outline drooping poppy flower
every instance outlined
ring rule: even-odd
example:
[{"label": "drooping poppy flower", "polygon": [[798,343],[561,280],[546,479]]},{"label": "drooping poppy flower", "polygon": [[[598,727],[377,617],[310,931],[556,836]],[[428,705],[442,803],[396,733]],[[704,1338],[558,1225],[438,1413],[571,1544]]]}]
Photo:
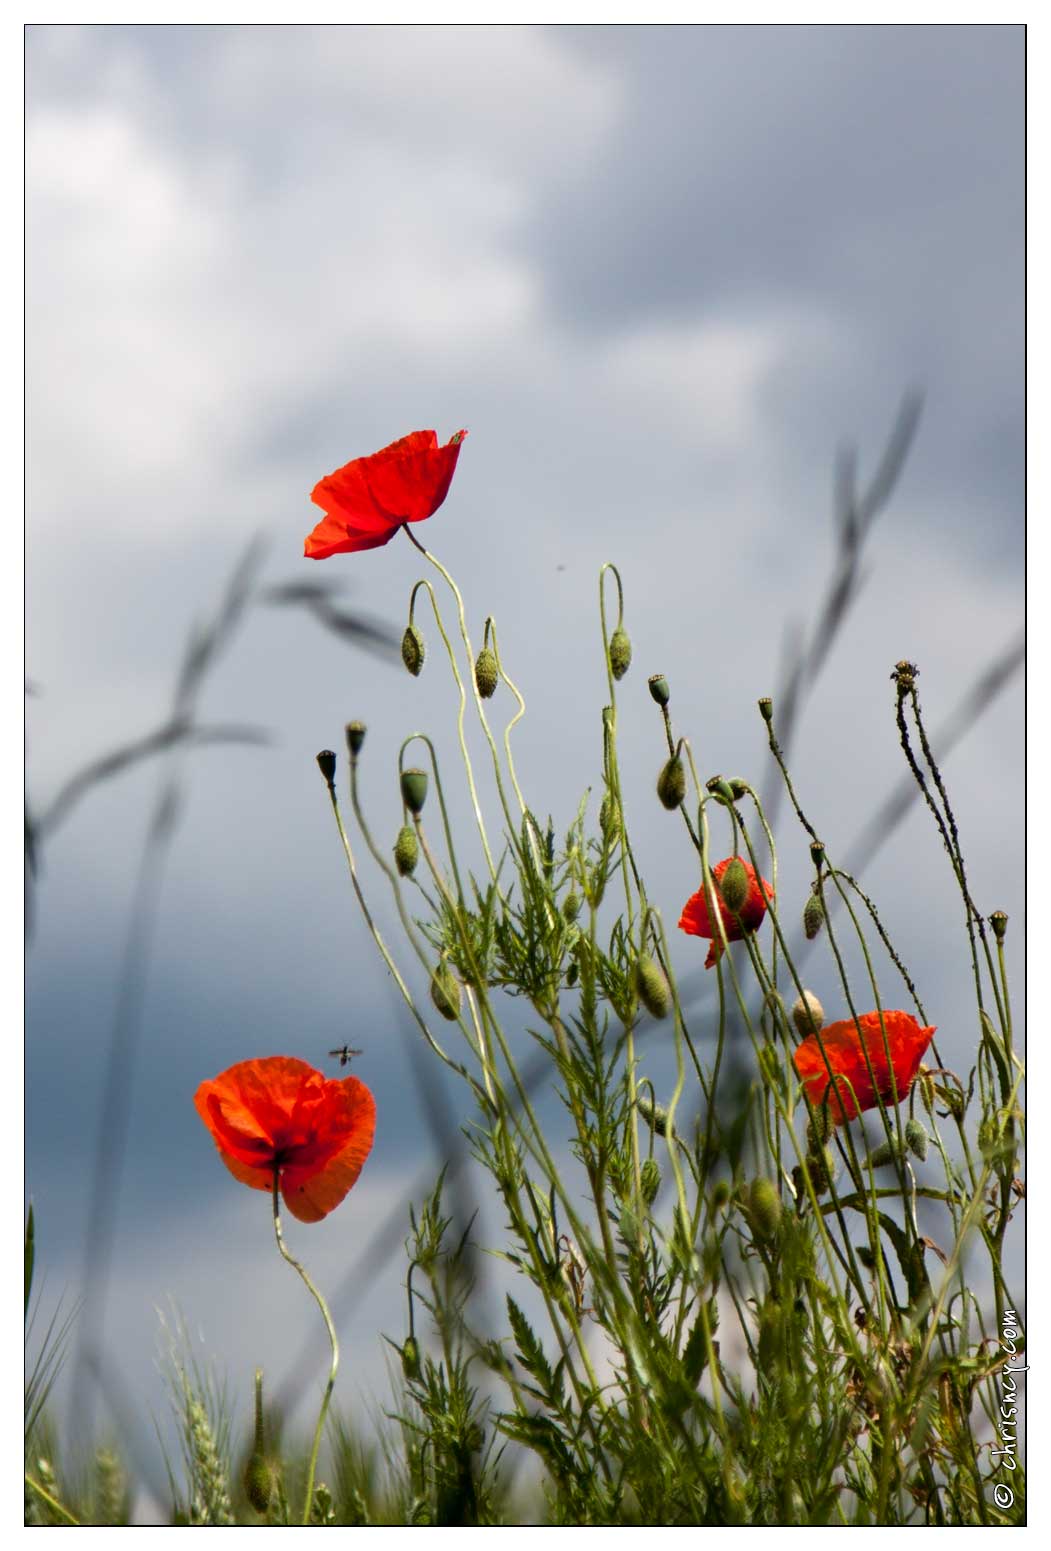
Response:
[{"label": "drooping poppy flower", "polygon": [[303,1222],[320,1221],[342,1201],[357,1179],[374,1142],[375,1104],[370,1090],[354,1075],[333,1081],[295,1057],[277,1056],[240,1062],[198,1088],[194,1100],[199,1115],[211,1133],[223,1162],[236,1179],[258,1190],[272,1191],[275,1165],[280,1171],[280,1190],[290,1212]]},{"label": "drooping poppy flower", "polygon": [[387,544],[404,522],[416,523],[432,516],[446,498],[466,431],[458,431],[445,446],[439,446],[435,430],[416,431],[369,456],[355,459],[316,483],[310,498],[327,514],[305,540],[305,557],[321,560],[337,553],[364,550]]},{"label": "drooping poppy flower", "polygon": [[[936,1027],[921,1027],[913,1016],[901,1011],[883,1011],[886,1047],[878,1011],[859,1015],[857,1027],[852,1019],[835,1022],[822,1030],[820,1036],[809,1035],[792,1054],[795,1067],[814,1107],[822,1105],[827,1093],[829,1113],[836,1122],[851,1120],[860,1112],[877,1107],[881,1098],[888,1105],[905,1100]],[[834,1087],[829,1075],[830,1067],[835,1079]]]},{"label": "drooping poppy flower", "polygon": [[[767,880],[759,878],[749,862],[739,857],[748,880],[748,891],[737,918],[721,897],[720,882],[734,858],[728,857],[715,864],[711,869],[715,894],[719,896],[719,906],[728,941],[740,940],[745,933],[757,930],[766,912],[768,902],[774,899],[773,889]],[[703,885],[701,889],[686,902],[678,925],[683,932],[712,940],[704,968],[712,968],[722,954],[723,946],[710,917]]]}]

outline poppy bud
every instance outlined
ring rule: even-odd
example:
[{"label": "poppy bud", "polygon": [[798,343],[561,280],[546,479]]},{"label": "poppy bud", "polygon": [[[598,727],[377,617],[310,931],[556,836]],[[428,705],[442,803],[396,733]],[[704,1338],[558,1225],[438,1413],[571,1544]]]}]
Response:
[{"label": "poppy bud", "polygon": [[873,1169],[884,1167],[896,1163],[901,1157],[896,1139],[883,1142],[870,1151],[867,1161]]},{"label": "poppy bud", "polygon": [[875,1267],[875,1258],[872,1250],[869,1245],[862,1245],[860,1244],[855,1246],[855,1253],[859,1261],[867,1270],[872,1271]]},{"label": "poppy bud", "polygon": [[243,1479],[244,1489],[249,1502],[255,1511],[261,1515],[267,1512],[276,1483],[274,1471],[265,1451],[265,1428],[263,1402],[263,1373],[261,1369],[255,1369],[255,1422],[253,1447],[245,1468]]},{"label": "poppy bud", "polygon": [[806,1169],[815,1195],[820,1196],[828,1190],[836,1171],[835,1157],[828,1147],[809,1152],[805,1160]]},{"label": "poppy bud", "polygon": [[989,921],[998,943],[1002,943],[1004,939],[1008,922],[1008,916],[1002,911],[997,911],[990,914]]},{"label": "poppy bud", "polygon": [[729,910],[734,914],[739,914],[748,897],[750,881],[740,857],[735,856],[723,873],[718,886],[724,902]]},{"label": "poppy bud", "polygon": [[333,785],[337,761],[337,756],[333,750],[321,750],[316,757],[317,763],[323,777],[329,786]]},{"label": "poppy bud", "polygon": [[364,742],[366,731],[366,725],[359,721],[353,721],[346,724],[345,733],[348,750],[351,759],[355,759],[359,754]]},{"label": "poppy bud", "polygon": [[428,787],[428,776],[426,771],[416,768],[401,771],[400,786],[402,798],[410,812],[416,815],[420,815],[426,799]]},{"label": "poppy bud", "polygon": [[411,876],[414,872],[418,862],[419,848],[416,833],[412,826],[404,825],[399,832],[393,852],[397,871],[402,877]]},{"label": "poppy bud", "polygon": [[491,698],[497,687],[499,676],[497,661],[495,654],[490,647],[483,647],[477,657],[474,670],[476,686],[481,698]]},{"label": "poppy bud", "polygon": [[1000,1138],[1000,1129],[995,1119],[987,1118],[980,1123],[977,1136],[979,1148],[983,1156],[987,1161],[995,1156]]},{"label": "poppy bud", "polygon": [[660,801],[667,810],[671,811],[679,807],[684,798],[686,790],[686,776],[682,760],[675,754],[665,763],[658,777],[656,789]]},{"label": "poppy bud", "polygon": [[604,797],[600,806],[599,817],[600,828],[604,838],[608,843],[612,843],[619,835],[621,827],[618,806],[608,792]]},{"label": "poppy bud", "polygon": [[748,1208],[758,1237],[765,1241],[772,1240],[776,1236],[780,1222],[782,1210],[782,1202],[775,1186],[768,1178],[758,1177],[751,1182],[748,1195]]},{"label": "poppy bud", "polygon": [[265,1455],[253,1450],[246,1465],[243,1477],[243,1484],[246,1496],[252,1508],[260,1515],[265,1514],[269,1507],[275,1483],[273,1470]]},{"label": "poppy bud", "polygon": [[764,1305],[760,1315],[757,1345],[757,1355],[762,1369],[768,1369],[776,1364],[784,1357],[784,1325],[781,1307],[774,1298],[769,1298]]},{"label": "poppy bud", "polygon": [[649,1157],[643,1161],[640,1171],[640,1187],[643,1200],[647,1205],[651,1205],[656,1197],[661,1183],[661,1171],[656,1159]]},{"label": "poppy bud", "polygon": [[564,920],[571,925],[579,915],[582,903],[580,895],[575,890],[571,890],[566,896],[562,904],[562,915]]},{"label": "poppy bud", "polygon": [[670,690],[666,678],[659,673],[650,677],[648,681],[649,692],[654,701],[663,708],[670,702]]},{"label": "poppy bud", "polygon": [[430,991],[431,999],[438,1012],[449,1021],[456,1021],[459,1015],[461,1003],[461,993],[459,983],[445,964],[441,963],[432,975]]},{"label": "poppy bud", "polygon": [[805,990],[792,1007],[791,1016],[801,1039],[805,1038],[816,1031],[820,1031],[824,1023],[824,1010],[818,998],[813,992]]},{"label": "poppy bud", "polygon": [[576,985],[579,975],[579,967],[575,959],[569,966],[566,977],[567,986],[571,988]]},{"label": "poppy bud", "polygon": [[609,646],[609,664],[614,679],[618,680],[622,679],[628,670],[632,655],[632,649],[630,640],[624,628],[619,625],[610,639]]},{"label": "poppy bud", "polygon": [[829,1142],[834,1131],[834,1121],[828,1105],[824,1103],[814,1107],[812,1120],[808,1124],[806,1133],[809,1153],[818,1154],[824,1146]]},{"label": "poppy bud", "polygon": [[805,936],[808,941],[812,941],[820,931],[825,919],[824,905],[819,894],[811,894],[808,899],[803,911],[803,923]]},{"label": "poppy bud", "polygon": [[925,1161],[928,1154],[929,1139],[926,1129],[920,1121],[914,1117],[906,1122],[904,1132],[906,1144],[915,1157],[921,1161]]},{"label": "poppy bud", "polygon": [[761,697],[758,702],[758,707],[763,718],[768,724],[772,721],[773,709],[773,700],[769,697]]},{"label": "poppy bud", "polygon": [[407,626],[403,636],[401,649],[403,661],[407,669],[414,677],[419,676],[424,664],[426,652],[424,640],[419,630],[413,623]]},{"label": "poppy bud", "polygon": [[658,964],[649,955],[643,954],[636,961],[634,968],[634,976],[635,988],[640,1001],[654,1018],[661,1019],[667,1015],[669,1009],[671,996],[667,979]]},{"label": "poppy bud", "polygon": [[732,778],[727,782],[732,797],[735,802],[740,801],[747,795],[749,789],[746,782],[738,778]]},{"label": "poppy bud", "polygon": [[716,1183],[711,1195],[711,1204],[713,1211],[722,1210],[727,1204],[730,1198],[730,1189],[726,1179],[720,1179]]},{"label": "poppy bud", "polygon": [[650,1125],[656,1135],[666,1136],[667,1126],[667,1110],[662,1106],[640,1096],[637,1101],[638,1112],[646,1124]]},{"label": "poppy bud", "polygon": [[405,1378],[411,1382],[420,1379],[421,1369],[418,1345],[413,1335],[409,1335],[401,1349],[402,1368]]}]

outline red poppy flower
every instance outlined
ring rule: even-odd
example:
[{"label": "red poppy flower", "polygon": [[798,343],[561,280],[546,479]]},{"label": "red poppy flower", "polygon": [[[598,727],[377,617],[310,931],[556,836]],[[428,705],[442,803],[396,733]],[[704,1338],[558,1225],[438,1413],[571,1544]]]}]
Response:
[{"label": "red poppy flower", "polygon": [[353,460],[316,483],[310,499],[327,514],[305,540],[305,557],[323,559],[337,553],[364,550],[387,544],[403,523],[423,521],[435,512],[446,498],[466,431],[458,431],[444,447],[439,447],[435,430],[414,432],[371,455]]},{"label": "red poppy flower", "polygon": [[[795,1066],[814,1107],[821,1105],[828,1093],[829,1111],[835,1121],[851,1120],[860,1112],[877,1107],[880,1099],[889,1105],[904,1100],[917,1073],[922,1058],[935,1033],[935,1027],[921,1027],[913,1016],[902,1011],[883,1011],[886,1047],[878,1011],[860,1015],[857,1027],[852,1019],[836,1022],[823,1029],[819,1038],[810,1034],[792,1054]],[[835,1078],[834,1089],[829,1074],[830,1068]],[[869,1063],[876,1083],[869,1075]],[[891,1059],[888,1067],[887,1049]]]},{"label": "red poppy flower", "polygon": [[290,1212],[303,1222],[318,1222],[341,1202],[357,1179],[374,1142],[375,1102],[368,1088],[354,1076],[332,1081],[303,1061],[291,1057],[277,1056],[240,1062],[198,1088],[193,1102],[213,1137],[222,1160],[236,1179],[259,1190],[272,1191],[275,1165],[280,1171],[280,1190]]},{"label": "red poppy flower", "polygon": [[[722,899],[719,886],[721,880],[734,858],[728,857],[715,864],[711,869],[715,893],[719,896],[719,908],[728,941],[740,940],[745,933],[757,930],[766,912],[768,901],[773,902],[774,892],[767,880],[759,878],[750,863],[740,858],[748,879],[748,892],[739,914],[739,921]],[[686,902],[678,926],[686,933],[713,940],[705,962],[705,968],[712,968],[722,954],[723,946],[710,918],[703,884],[701,889]]]}]

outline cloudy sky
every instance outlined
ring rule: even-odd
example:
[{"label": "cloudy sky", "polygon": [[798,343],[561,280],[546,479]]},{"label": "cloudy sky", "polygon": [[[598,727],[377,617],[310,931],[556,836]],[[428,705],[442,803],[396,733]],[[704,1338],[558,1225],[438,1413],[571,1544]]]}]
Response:
[{"label": "cloudy sky", "polygon": [[[420,534],[461,582],[475,638],[489,612],[529,710],[515,737],[530,804],[565,827],[600,774],[603,674],[597,611],[597,568],[614,559],[624,573],[635,664],[619,693],[628,810],[650,886],[670,926],[698,880],[678,829],[651,795],[662,747],[645,677],[663,670],[702,770],[769,780],[756,697],[777,691],[786,638],[812,627],[835,562],[833,475],[838,450],[856,446],[862,486],[875,468],[905,392],[923,391],[923,419],[899,484],[867,543],[862,590],[804,707],[792,765],[831,852],[844,855],[902,776],[888,672],[901,656],[920,663],[923,705],[937,728],[1020,633],[1023,552],[1023,35],[1020,28],[35,27],[28,29],[28,774],[31,811],[40,817],[77,770],[165,720],[191,626],[209,616],[253,535],[267,541],[256,588],[324,578],[340,604],[401,629],[420,558],[407,543],[315,564],[301,558],[319,476],[418,427],[469,431],[449,500]],[[265,1198],[239,1190],[218,1162],[190,1102],[197,1083],[240,1058],[283,1051],[315,1062],[349,1038],[380,1109],[376,1149],[350,1202],[292,1244],[332,1289],[360,1265],[372,1232],[405,1219],[404,1191],[440,1153],[421,1110],[405,1025],[354,905],[314,758],[354,716],[369,723],[363,786],[378,835],[393,840],[400,818],[393,770],[400,737],[424,729],[455,772],[454,697],[435,650],[421,680],[326,633],[309,613],[255,599],[201,688],[200,721],[265,729],[270,745],[196,748],[180,761],[181,804],[161,880],[140,878],[142,848],[168,765],[144,762],[87,793],[43,833],[29,948],[26,1162],[49,1298],[81,1296],[103,1088],[115,1027],[124,1030],[129,1099],[126,1163],[104,1217],[115,1226],[106,1361],[146,1415],[161,1410],[155,1307],[174,1296],[243,1401],[256,1362],[282,1376],[311,1314],[273,1251]],[[959,903],[937,835],[916,808],[864,873],[956,1063],[969,1066],[974,1039]],[[979,907],[1022,913],[1022,686],[1018,674],[945,760]],[[403,1335],[397,1257],[344,1312],[346,1406],[387,1399],[380,1332]],[[802,908],[811,868],[800,833],[781,811],[781,899]],[[816,954],[809,977],[829,1010],[838,995],[830,966]],[[121,963],[131,956],[142,998],[120,1003]],[[381,881],[368,877],[380,923],[395,940]],[[678,939],[676,967],[696,970],[697,944]],[[455,1124],[465,1096],[448,1089]]]}]

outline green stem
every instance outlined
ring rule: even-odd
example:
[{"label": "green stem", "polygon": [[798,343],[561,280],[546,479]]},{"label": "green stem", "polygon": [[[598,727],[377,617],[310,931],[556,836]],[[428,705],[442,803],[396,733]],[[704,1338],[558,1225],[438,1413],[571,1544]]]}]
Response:
[{"label": "green stem", "polygon": [[272,1184],[273,1221],[277,1246],[283,1258],[294,1268],[317,1303],[324,1319],[332,1350],[332,1360],[328,1379],[323,1396],[309,1460],[302,1522],[304,1526],[309,1524],[314,1492],[315,1474],[324,1424],[339,1365],[339,1346],[334,1326],[326,1302],[301,1263],[292,1256],[284,1243],[279,1212],[279,1168],[275,1163]]}]

